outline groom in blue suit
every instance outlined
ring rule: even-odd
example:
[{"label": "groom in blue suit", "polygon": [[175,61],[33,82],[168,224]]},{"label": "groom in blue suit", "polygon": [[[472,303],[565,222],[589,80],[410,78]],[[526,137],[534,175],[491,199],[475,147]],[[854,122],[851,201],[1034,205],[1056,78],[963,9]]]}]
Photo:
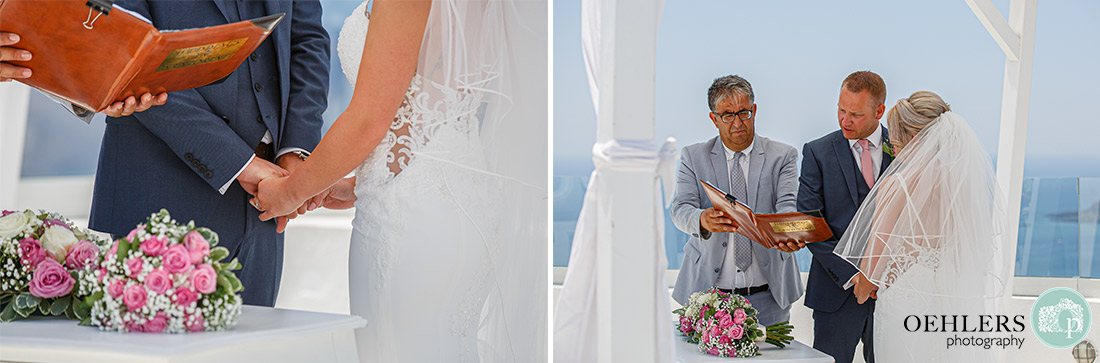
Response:
[{"label": "groom in blue suit", "polygon": [[862,340],[864,360],[869,363],[874,363],[873,342],[873,324],[874,300],[858,301],[853,292],[860,289],[874,290],[874,286],[852,264],[833,253],[839,238],[843,235],[855,214],[876,180],[892,161],[887,130],[878,123],[885,111],[885,84],[879,75],[868,71],[860,71],[851,74],[843,81],[838,106],[838,119],[841,129],[804,145],[797,203],[799,211],[821,210],[835,238],[824,242],[806,244],[813,256],[806,288],[805,305],[814,310],[814,348],[832,356],[836,363],[852,363],[856,345]]},{"label": "groom in blue suit", "polygon": [[208,27],[285,12],[285,18],[235,72],[222,81],[195,89],[171,93],[164,105],[121,118],[107,118],[96,177],[90,220],[91,229],[123,236],[152,213],[164,207],[180,222],[194,220],[196,225],[209,227],[220,235],[220,244],[232,251],[228,259],[239,258],[244,268],[237,272],[244,286],[244,304],[273,306],[278,292],[283,258],[283,235],[276,232],[276,222],[261,222],[248,201],[260,180],[292,171],[319,142],[329,83],[330,38],[321,24],[322,9],[317,1],[119,1],[114,4],[145,16],[159,29],[184,29]]}]

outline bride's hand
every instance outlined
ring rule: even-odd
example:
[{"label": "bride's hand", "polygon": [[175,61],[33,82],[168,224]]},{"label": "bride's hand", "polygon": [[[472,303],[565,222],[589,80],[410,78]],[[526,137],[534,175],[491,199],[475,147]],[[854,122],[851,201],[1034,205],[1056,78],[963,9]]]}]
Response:
[{"label": "bride's hand", "polygon": [[264,212],[258,217],[264,221],[278,217],[296,214],[298,209],[305,200],[295,200],[294,196],[290,193],[288,181],[287,177],[266,178],[259,182],[256,195],[251,202],[257,209]]},{"label": "bride's hand", "polygon": [[354,207],[354,203],[357,199],[354,193],[355,181],[354,177],[344,178],[331,187],[328,194],[323,201],[323,207],[330,209],[348,209]]}]

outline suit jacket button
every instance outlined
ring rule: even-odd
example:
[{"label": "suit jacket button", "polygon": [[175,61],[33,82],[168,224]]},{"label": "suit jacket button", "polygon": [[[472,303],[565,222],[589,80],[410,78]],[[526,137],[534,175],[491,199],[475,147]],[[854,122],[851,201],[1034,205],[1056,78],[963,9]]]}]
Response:
[{"label": "suit jacket button", "polygon": [[201,164],[199,160],[197,159],[192,159],[191,161],[191,165],[196,168],[200,166]]},{"label": "suit jacket button", "polygon": [[715,268],[714,271],[715,273],[719,273],[720,269],[719,268]]},{"label": "suit jacket button", "polygon": [[723,242],[722,245],[723,247],[727,247],[728,243],[729,242]]},{"label": "suit jacket button", "polygon": [[205,165],[200,165],[198,168],[198,169],[200,173],[204,173],[207,172],[207,169]]},{"label": "suit jacket button", "polygon": [[254,88],[256,92],[260,92],[263,90],[263,86],[260,84],[259,83],[255,83],[254,86]]},{"label": "suit jacket button", "polygon": [[262,123],[263,123],[263,119],[262,115],[257,115],[256,120],[257,122]]},{"label": "suit jacket button", "polygon": [[189,153],[186,153],[184,156],[185,160],[189,161],[189,162],[194,160],[193,154]]},{"label": "suit jacket button", "polygon": [[228,124],[230,121],[230,119],[225,115],[221,115],[220,117],[222,118],[224,122]]},{"label": "suit jacket button", "polygon": [[209,179],[212,178],[213,174],[211,171],[206,171],[204,174],[205,178]]}]

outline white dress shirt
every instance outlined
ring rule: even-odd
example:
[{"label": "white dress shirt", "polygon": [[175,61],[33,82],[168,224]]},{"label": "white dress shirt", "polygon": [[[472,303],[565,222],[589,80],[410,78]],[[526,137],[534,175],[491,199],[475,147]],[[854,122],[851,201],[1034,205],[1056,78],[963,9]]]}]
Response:
[{"label": "white dress shirt", "polygon": [[[736,253],[735,234],[727,233],[725,257],[716,284],[718,288],[730,289],[761,286],[768,283],[760,267],[758,258],[754,254],[752,263],[746,270],[742,271],[736,265]],[[747,186],[750,155],[755,143],[755,139],[746,149],[741,151],[743,155],[739,162]],[[727,167],[727,175],[731,175],[736,152],[731,150],[723,144],[725,152]],[[732,180],[727,187],[732,191]]]},{"label": "white dress shirt", "polygon": [[[869,150],[871,159],[873,166],[873,172],[874,178],[877,182],[881,173],[881,168],[883,156],[882,147],[883,138],[882,137],[882,129],[880,125],[876,125],[875,131],[865,139],[869,141]],[[857,140],[848,139],[856,164],[856,171],[862,171],[862,149],[859,145]],[[856,276],[853,276],[843,288],[848,289],[854,285],[854,280]]]}]

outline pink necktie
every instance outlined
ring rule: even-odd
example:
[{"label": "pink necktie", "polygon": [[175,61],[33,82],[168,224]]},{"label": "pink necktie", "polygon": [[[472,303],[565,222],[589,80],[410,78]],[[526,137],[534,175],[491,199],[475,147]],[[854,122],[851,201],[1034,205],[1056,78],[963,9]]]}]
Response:
[{"label": "pink necktie", "polygon": [[862,150],[861,155],[861,171],[866,183],[869,188],[874,186],[874,178],[873,165],[870,154],[870,148],[869,141],[865,139],[860,139],[858,143]]}]

